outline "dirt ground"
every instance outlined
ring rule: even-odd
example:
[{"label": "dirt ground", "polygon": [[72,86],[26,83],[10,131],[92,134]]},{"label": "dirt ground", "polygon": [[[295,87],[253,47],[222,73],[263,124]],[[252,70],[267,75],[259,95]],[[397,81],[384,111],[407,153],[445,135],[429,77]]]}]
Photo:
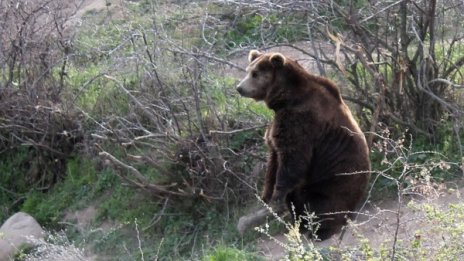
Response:
[{"label": "dirt ground", "polygon": [[[365,209],[360,212],[366,215],[360,215],[346,231],[341,241],[339,241],[340,234],[334,236],[330,239],[322,242],[316,242],[315,246],[321,248],[333,246],[344,248],[352,246],[358,246],[361,244],[360,239],[355,235],[360,235],[369,240],[371,247],[377,248],[382,245],[387,246],[392,245],[396,233],[399,240],[410,242],[416,237],[421,237],[425,239],[429,242],[439,242],[443,241],[443,236],[432,231],[431,224],[427,222],[423,212],[415,211],[407,205],[412,201],[419,205],[424,204],[430,204],[438,208],[445,208],[450,204],[463,202],[462,196],[464,192],[464,188],[457,189],[451,189],[444,191],[440,191],[426,197],[405,197],[401,203],[394,199],[389,199],[382,202],[370,203]],[[284,234],[280,234],[271,239],[261,239],[258,247],[267,260],[280,260],[285,256],[286,250],[279,244],[275,240],[279,241],[285,244],[287,241]]]}]

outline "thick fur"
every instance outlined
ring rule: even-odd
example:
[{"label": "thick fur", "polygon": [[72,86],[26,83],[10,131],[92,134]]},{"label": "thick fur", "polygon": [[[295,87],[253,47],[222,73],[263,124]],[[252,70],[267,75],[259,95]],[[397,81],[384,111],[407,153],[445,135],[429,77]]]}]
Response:
[{"label": "thick fur", "polygon": [[339,232],[346,222],[347,213],[355,211],[358,204],[362,199],[368,183],[370,170],[369,151],[364,135],[344,102],[336,85],[328,79],[310,74],[296,62],[279,53],[262,53],[252,50],[249,55],[250,64],[247,68],[247,75],[236,88],[242,96],[265,102],[268,107],[276,112],[274,119],[266,131],[265,139],[269,149],[269,157],[262,198],[266,202],[272,203],[285,201],[290,211],[294,204],[296,219],[307,210],[316,214],[322,224],[316,234],[322,241]]}]

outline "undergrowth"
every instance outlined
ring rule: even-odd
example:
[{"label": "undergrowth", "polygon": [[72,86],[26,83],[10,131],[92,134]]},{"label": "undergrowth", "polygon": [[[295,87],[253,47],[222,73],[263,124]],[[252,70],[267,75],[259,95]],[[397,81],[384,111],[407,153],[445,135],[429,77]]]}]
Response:
[{"label": "undergrowth", "polygon": [[[201,50],[222,55],[236,46],[260,46],[262,39],[278,43],[302,39],[305,34],[297,15],[275,14],[264,16],[253,12],[237,17],[227,17],[216,27],[216,18],[204,21],[206,44],[200,37],[200,28],[190,25],[201,20],[203,9],[196,3],[193,9],[173,8],[160,13],[156,2],[142,1],[139,6],[135,4],[127,10],[133,19],[129,22],[110,18],[107,12],[87,13],[74,40],[66,70],[64,98],[80,112],[79,120],[86,131],[86,139],[77,153],[70,154],[53,186],[44,188],[31,183],[30,151],[24,144],[13,150],[0,148],[0,222],[20,210],[30,214],[49,230],[64,231],[65,241],[57,241],[52,238],[38,244],[48,248],[61,245],[88,249],[86,253],[113,260],[261,260],[255,245],[256,233],[237,234],[235,223],[248,205],[256,202],[251,196],[261,185],[259,165],[266,160],[262,141],[264,127],[274,114],[264,105],[239,98],[234,89],[236,79],[228,75],[230,68],[211,64]],[[460,177],[460,160],[454,133],[445,130],[437,136],[433,148],[427,139],[406,134],[393,141],[386,128],[371,155],[374,171],[369,200],[408,195],[424,195],[441,190],[447,181]],[[414,205],[410,208],[424,213],[424,219],[434,231],[417,231],[419,236],[396,242],[395,254],[400,259],[459,259],[463,257],[463,204],[455,204],[442,209],[429,205]],[[300,235],[296,227],[283,221],[271,224],[259,231],[270,237],[286,229],[289,243],[280,242],[288,251],[287,260],[326,260],[336,256],[346,260],[379,260],[392,257],[391,242],[386,242],[380,248],[361,235],[359,245],[349,249],[320,249]],[[103,148],[129,163],[151,182],[168,186],[177,184],[175,192],[183,192],[194,185],[192,197],[179,198],[152,193],[121,178],[130,171],[116,168],[107,160],[96,157]],[[88,224],[77,224],[77,220],[65,219],[67,215],[93,206],[97,211]],[[187,154],[193,156],[182,165],[172,156],[187,142]],[[149,163],[163,158],[161,169],[167,169],[170,175],[163,175]],[[443,240],[434,245],[433,233],[443,235]],[[214,29],[232,27],[219,36]],[[58,78],[65,73],[55,69],[52,74]],[[208,164],[220,166],[219,171],[211,171]],[[148,142],[149,137],[164,137],[162,145],[159,138]],[[155,112],[149,116],[143,114],[147,108]],[[197,144],[199,135],[208,140]],[[209,10],[218,10],[216,5],[208,5]],[[209,188],[214,196],[208,197]]]},{"label": "undergrowth", "polygon": [[[240,213],[232,206],[219,207],[203,201],[186,200],[183,205],[172,205],[169,200],[156,200],[149,195],[126,186],[108,169],[97,169],[94,161],[80,158],[69,161],[66,179],[47,193],[37,192],[30,192],[21,209],[35,217],[43,225],[53,231],[64,231],[67,238],[80,248],[84,248],[91,253],[96,253],[100,256],[111,256],[113,260],[129,260],[134,258],[138,259],[143,255],[148,261],[156,257],[160,260],[183,259],[187,258],[202,259],[203,252],[206,256],[204,260],[222,260],[234,257],[238,260],[245,255],[253,256],[241,248],[252,250],[249,246],[244,246],[235,228],[235,221]],[[88,224],[79,224],[70,216],[65,220],[65,216],[90,207],[95,207],[97,211]],[[214,249],[216,245],[227,246],[231,249],[224,248]],[[248,241],[254,236],[250,235],[242,239]]]}]

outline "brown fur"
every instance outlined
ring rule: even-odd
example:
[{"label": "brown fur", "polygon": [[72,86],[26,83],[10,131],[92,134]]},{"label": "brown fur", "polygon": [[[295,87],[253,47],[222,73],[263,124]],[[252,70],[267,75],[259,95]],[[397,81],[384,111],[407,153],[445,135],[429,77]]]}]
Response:
[{"label": "brown fur", "polygon": [[[253,98],[258,101],[263,100],[269,108],[275,111],[275,118],[266,131],[265,139],[269,149],[268,167],[262,197],[265,202],[280,202],[285,200],[289,208],[294,205],[297,218],[307,210],[314,211],[322,225],[316,233],[322,241],[339,232],[346,222],[347,213],[331,214],[326,213],[355,211],[357,205],[363,197],[368,182],[370,166],[368,147],[364,136],[343,100],[337,86],[331,81],[325,78],[309,74],[296,62],[278,53],[263,54],[253,50],[249,56],[250,63],[247,69],[248,75],[238,86],[238,91],[245,97]],[[354,172],[358,174],[339,175]]]}]

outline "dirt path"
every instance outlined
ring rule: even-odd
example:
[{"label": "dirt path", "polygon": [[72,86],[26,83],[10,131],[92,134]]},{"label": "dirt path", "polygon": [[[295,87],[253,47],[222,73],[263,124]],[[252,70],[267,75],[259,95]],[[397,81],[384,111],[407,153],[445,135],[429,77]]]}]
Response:
[{"label": "dirt path", "polygon": [[66,32],[71,34],[75,32],[76,28],[80,26],[83,23],[85,23],[86,14],[90,12],[96,13],[106,11],[108,15],[112,18],[123,18],[127,16],[126,8],[125,6],[129,2],[122,0],[70,0],[67,4],[67,8],[72,15],[68,19],[64,26],[67,30]]},{"label": "dirt path", "polygon": [[[397,233],[397,239],[406,242],[412,242],[416,237],[427,239],[428,242],[433,242],[437,244],[443,241],[443,235],[433,231],[433,226],[427,221],[423,211],[414,211],[412,208],[408,207],[408,203],[414,202],[416,206],[422,206],[425,204],[429,204],[438,208],[443,209],[447,208],[450,204],[464,202],[461,196],[464,192],[464,187],[457,190],[451,189],[445,192],[443,191],[427,198],[423,197],[420,199],[405,198],[403,203],[399,204],[397,200],[389,200],[370,205],[362,212],[366,215],[360,217],[347,229],[341,242],[338,241],[339,235],[334,236],[330,239],[323,242],[316,242],[315,246],[319,248],[326,248],[332,246],[337,246],[343,248],[361,245],[360,237],[355,235],[360,235],[369,240],[370,244],[374,249],[378,249],[382,244],[385,248],[393,245],[393,240]],[[267,260],[280,260],[285,256],[286,250],[274,240],[268,239],[261,239],[258,244],[258,247]],[[280,234],[273,238],[285,244],[287,241],[284,234]]]},{"label": "dirt path", "polygon": [[108,11],[113,18],[124,18],[127,14],[125,5],[130,4],[130,1],[118,0],[84,0],[84,1],[79,9],[76,14],[76,18],[77,17],[81,18],[85,13],[90,12],[98,12],[104,10]]}]

